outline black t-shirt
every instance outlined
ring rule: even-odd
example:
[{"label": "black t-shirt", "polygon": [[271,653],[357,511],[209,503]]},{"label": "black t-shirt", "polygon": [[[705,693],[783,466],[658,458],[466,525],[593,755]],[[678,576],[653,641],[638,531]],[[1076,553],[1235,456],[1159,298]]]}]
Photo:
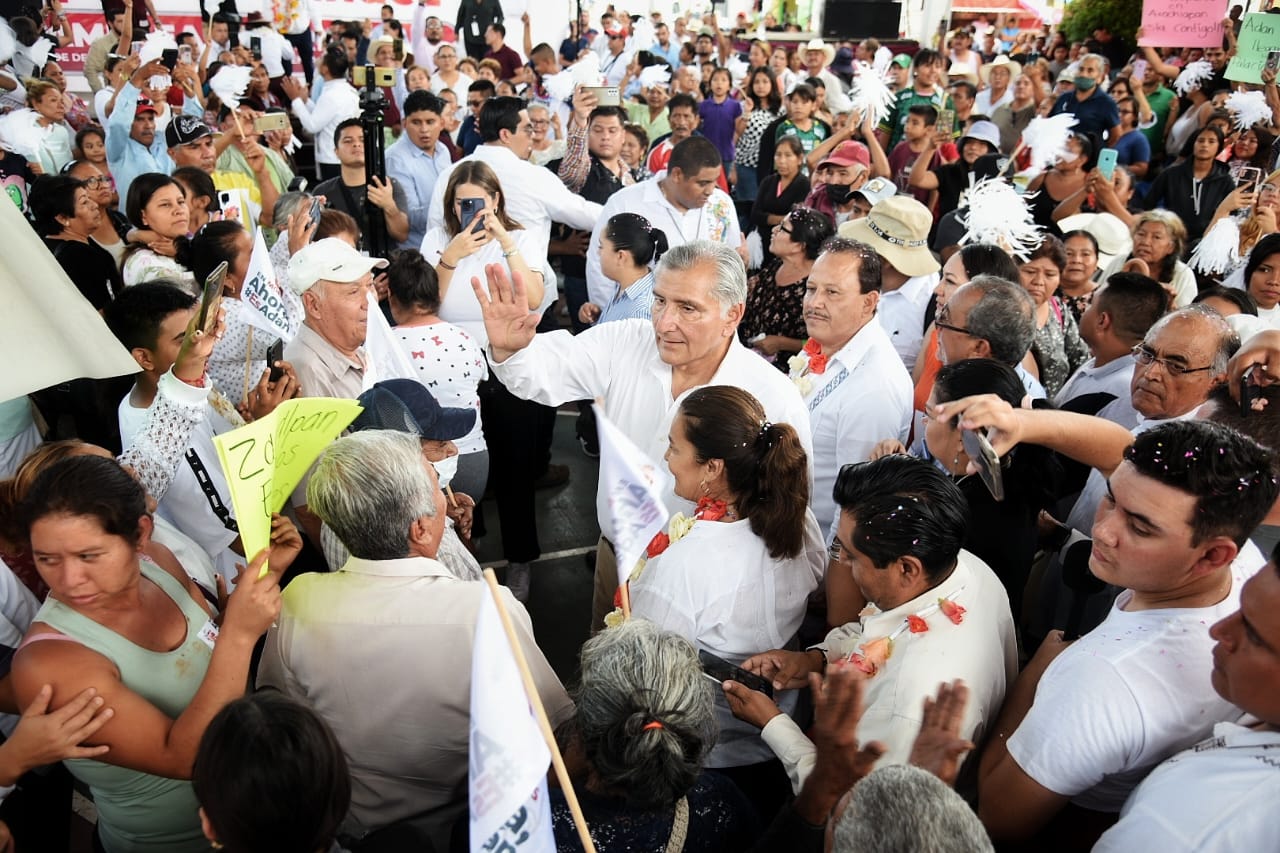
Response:
[{"label": "black t-shirt", "polygon": [[[367,226],[367,186],[363,183],[356,186],[347,186],[340,176],[321,182],[314,188],[313,195],[325,195],[327,207],[347,213],[354,218],[360,230],[362,248],[369,248],[363,245]],[[392,184],[394,204],[401,210],[407,210],[407,200],[402,187],[394,178],[389,178]],[[390,247],[394,248],[394,240],[389,239]]]},{"label": "black t-shirt", "polygon": [[123,288],[123,280],[111,254],[91,240],[86,244],[78,241],[46,238],[46,243],[54,257],[67,274],[71,281],[96,310],[103,310]]}]

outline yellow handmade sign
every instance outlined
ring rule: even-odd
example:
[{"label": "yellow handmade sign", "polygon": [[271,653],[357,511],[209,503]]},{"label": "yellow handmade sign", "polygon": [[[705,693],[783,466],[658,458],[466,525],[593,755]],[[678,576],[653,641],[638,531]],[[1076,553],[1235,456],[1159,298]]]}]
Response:
[{"label": "yellow handmade sign", "polygon": [[363,410],[355,401],[330,398],[301,398],[282,403],[271,415],[213,438],[228,485],[246,557],[250,559],[269,544],[271,515],[281,510],[290,495],[322,452]]}]

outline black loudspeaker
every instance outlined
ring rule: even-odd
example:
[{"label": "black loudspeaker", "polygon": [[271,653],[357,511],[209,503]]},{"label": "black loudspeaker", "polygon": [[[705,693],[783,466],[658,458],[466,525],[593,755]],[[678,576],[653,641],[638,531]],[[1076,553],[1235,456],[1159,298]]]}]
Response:
[{"label": "black loudspeaker", "polygon": [[881,39],[898,39],[902,3],[883,0],[827,0],[823,18],[822,36],[825,40],[874,38]]}]

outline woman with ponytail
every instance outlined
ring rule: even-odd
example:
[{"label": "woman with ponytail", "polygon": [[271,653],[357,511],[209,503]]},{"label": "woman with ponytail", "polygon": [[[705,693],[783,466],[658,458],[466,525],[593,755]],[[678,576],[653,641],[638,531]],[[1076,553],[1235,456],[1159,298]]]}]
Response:
[{"label": "woman with ponytail", "polygon": [[[681,404],[670,431],[666,461],[675,481],[675,495],[698,504],[693,523],[674,518],[665,551],[661,537],[649,546],[649,561],[629,585],[633,617],[644,618],[737,665],[758,651],[790,645],[804,617],[808,596],[822,581],[826,553],[818,525],[809,509],[810,489],[806,453],[793,426],[768,422],[761,404],[747,392],[731,386],[705,386],[690,393]],[[721,733],[707,765],[723,770],[735,780],[762,814],[771,815],[789,789],[786,776],[755,728],[732,717],[723,696],[716,696],[716,713]],[[795,693],[783,693],[776,697],[785,712],[794,709]]]},{"label": "woman with ponytail", "polygon": [[630,318],[650,320],[652,307],[653,268],[668,248],[668,241],[664,232],[656,228],[644,217],[634,213],[621,213],[610,218],[601,236],[600,261],[603,274],[619,286],[611,302],[603,307],[589,302],[583,304],[579,310],[579,321],[585,324],[595,324]]},{"label": "woman with ponytail", "polygon": [[[695,648],[686,639],[642,619],[633,619],[593,637],[581,648],[581,679],[574,696],[576,711],[569,725],[566,759],[575,775],[575,790],[598,851],[738,851],[750,848],[759,826],[749,805],[735,786],[720,774],[705,772],[704,763],[717,738],[713,698],[720,692],[703,674]],[[551,789],[552,818],[558,851],[582,850],[568,806],[559,787]],[[672,842],[683,836],[683,847]]]}]

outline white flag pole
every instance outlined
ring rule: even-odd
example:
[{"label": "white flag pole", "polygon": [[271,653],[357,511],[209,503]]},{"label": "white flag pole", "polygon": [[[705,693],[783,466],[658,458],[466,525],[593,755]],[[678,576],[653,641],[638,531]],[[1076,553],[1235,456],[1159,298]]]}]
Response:
[{"label": "white flag pole", "polygon": [[491,593],[514,658],[530,705],[551,755],[552,763],[574,820],[585,853],[596,853],[587,825],[566,767],[556,741],[526,658],[510,617],[500,594],[498,581],[493,569],[485,569],[483,573]]}]

